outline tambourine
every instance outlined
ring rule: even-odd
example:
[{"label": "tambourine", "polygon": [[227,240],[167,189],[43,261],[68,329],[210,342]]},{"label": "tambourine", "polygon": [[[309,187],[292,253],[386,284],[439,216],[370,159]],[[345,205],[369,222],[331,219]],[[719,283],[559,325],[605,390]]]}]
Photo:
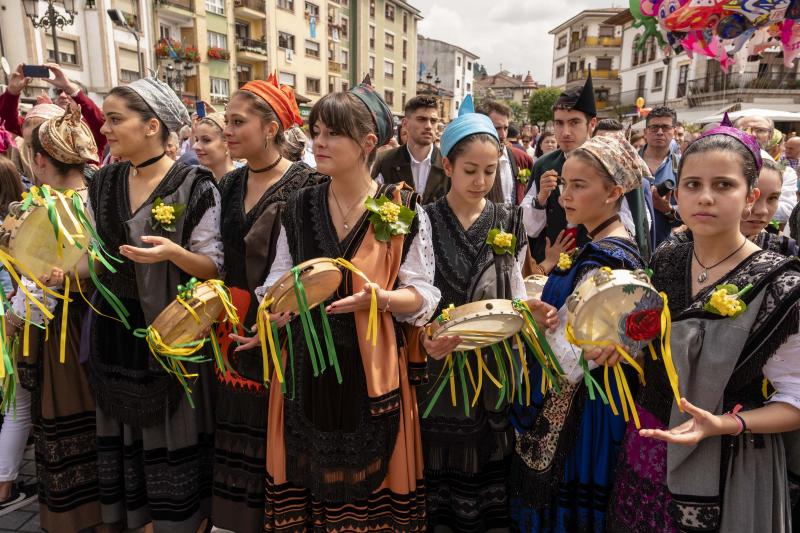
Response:
[{"label": "tambourine", "polygon": [[524,279],[527,298],[528,300],[535,299],[541,299],[541,296],[548,278],[544,275],[538,275],[534,274]]},{"label": "tambourine", "polygon": [[32,203],[23,211],[17,205],[3,223],[3,229],[9,233],[7,247],[9,254],[31,274],[37,278],[48,277],[54,268],[58,268],[65,272],[72,272],[86,253],[90,237],[85,230],[72,203],[62,195],[54,196],[53,211],[56,215],[61,232],[57,235],[47,207]]},{"label": "tambourine", "polygon": [[524,319],[521,313],[516,310],[511,300],[493,299],[469,303],[458,307],[446,309],[441,314],[428,328],[428,334],[433,339],[445,336],[460,336],[462,341],[456,349],[460,351],[468,351],[498,343],[518,333],[524,325]]},{"label": "tambourine", "polygon": [[568,317],[567,322],[574,334],[575,339],[582,341],[615,343],[629,348],[627,349],[638,351],[661,333],[661,318],[664,302],[662,298],[653,286],[646,272],[642,270],[612,270],[606,267],[599,270],[592,276],[581,283],[567,300]]},{"label": "tambourine", "polygon": [[[343,276],[340,268],[335,260],[327,258],[316,258],[302,263],[296,267],[299,276],[299,280],[304,288],[308,309],[312,309],[328,299],[333,294],[341,284]],[[295,274],[291,269],[278,279],[267,291],[265,298],[271,300],[269,307],[270,312],[275,313],[293,312],[297,313],[300,309],[295,288]]]},{"label": "tambourine", "polygon": [[190,343],[206,338],[210,333],[212,325],[217,322],[224,310],[224,306],[217,289],[209,281],[197,284],[191,291],[191,295],[188,299],[174,300],[160,313],[152,323],[151,327],[156,330],[165,345],[172,346]]}]

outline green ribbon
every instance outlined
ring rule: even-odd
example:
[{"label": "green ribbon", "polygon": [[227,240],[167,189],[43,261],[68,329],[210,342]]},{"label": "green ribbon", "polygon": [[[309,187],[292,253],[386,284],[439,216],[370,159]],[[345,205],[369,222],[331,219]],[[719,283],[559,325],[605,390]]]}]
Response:
[{"label": "green ribbon", "polygon": [[195,290],[199,283],[196,277],[192,277],[186,284],[187,285],[179,284],[177,285],[178,297],[184,300],[188,300],[192,298]]},{"label": "green ribbon", "polygon": [[[300,280],[300,271],[298,267],[293,267],[291,271],[294,277],[294,290],[298,305],[299,312],[306,342],[308,347],[313,369],[313,376],[318,377],[321,370],[324,371],[325,365],[320,344],[313,322],[310,312],[303,283]],[[320,359],[318,364],[317,357]]]},{"label": "green ribbon", "polygon": [[528,347],[530,351],[536,359],[555,390],[557,393],[561,393],[559,382],[555,378],[554,374],[552,373],[546,360],[539,355],[538,351],[534,348],[532,338],[531,340],[523,330],[522,335],[523,340]]},{"label": "green ribbon", "polygon": [[597,394],[599,394],[604,404],[608,405],[609,403],[608,399],[599,383],[594,378],[591,374],[587,362],[583,356],[583,350],[578,360],[583,371],[583,380],[588,390],[590,399],[595,401],[595,390]]},{"label": "green ribbon", "polygon": [[90,254],[88,257],[90,278],[98,291],[109,304],[125,327],[126,329],[130,329],[130,325],[127,319],[130,315],[130,314],[123,304],[100,280],[95,270],[94,256]]},{"label": "green ribbon", "polygon": [[[286,329],[287,339],[289,358],[289,366],[291,374],[292,380],[291,399],[294,400],[295,398],[295,365],[294,360],[293,337],[292,331],[290,323],[287,323],[285,329]],[[284,374],[284,384],[286,381],[286,371]]]},{"label": "green ribbon", "polygon": [[523,405],[523,380],[519,365],[514,355],[514,351],[508,342],[506,338],[502,342],[504,349],[508,355],[510,353],[510,359],[512,368],[513,376],[515,377],[519,377],[517,389],[518,401],[520,405]]},{"label": "green ribbon", "polygon": [[[3,412],[7,411],[9,407],[14,410],[14,417],[16,417],[16,383],[17,379],[13,361],[13,356],[16,350],[16,343],[19,337],[15,336],[10,342],[5,333],[4,328],[0,337],[0,350],[2,353],[2,360],[6,373],[3,384],[3,393],[2,402],[0,402],[0,408]],[[12,307],[3,289],[0,289],[0,320],[5,321],[6,311]]]},{"label": "green ribbon", "polygon": [[501,407],[504,400],[509,394],[508,387],[509,389],[509,382],[508,377],[500,350],[498,344],[496,343],[491,345],[491,348],[494,354],[496,362],[498,366],[499,379],[501,383],[501,392],[494,409],[498,409]]},{"label": "green ribbon", "polygon": [[428,402],[428,404],[421,418],[427,418],[443,392],[449,381],[449,378],[453,371],[452,367],[449,367],[448,372],[444,372],[444,367],[435,384],[436,388],[434,394]]},{"label": "green ribbon", "polygon": [[466,363],[466,356],[463,351],[456,354],[456,360],[458,364],[459,376],[464,406],[464,412],[465,416],[469,416],[470,405],[466,379],[464,368]]},{"label": "green ribbon", "polygon": [[340,385],[343,382],[335,347],[332,337],[332,333],[330,327],[326,311],[323,305],[319,306],[323,330],[323,334],[328,353],[329,363],[333,367],[337,377],[337,381]]}]

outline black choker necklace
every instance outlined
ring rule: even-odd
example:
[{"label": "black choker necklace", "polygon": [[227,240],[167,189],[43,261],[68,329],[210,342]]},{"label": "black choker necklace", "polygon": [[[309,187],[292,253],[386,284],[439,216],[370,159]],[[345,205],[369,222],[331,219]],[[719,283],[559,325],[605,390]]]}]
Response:
[{"label": "black choker necklace", "polygon": [[134,170],[134,175],[138,174],[139,170],[155,163],[162,159],[166,154],[166,152],[162,152],[162,154],[147,160],[140,164],[136,165],[131,162],[131,164]]},{"label": "black choker necklace", "polygon": [[259,169],[255,169],[248,165],[248,168],[251,173],[261,173],[266,172],[272,169],[277,166],[277,164],[281,161],[282,157],[280,154],[277,159],[271,164],[266,167]]},{"label": "black choker necklace", "polygon": [[618,214],[613,215],[613,216],[602,223],[593,230],[588,232],[589,237],[593,239],[602,231],[612,224],[613,222],[621,220]]}]

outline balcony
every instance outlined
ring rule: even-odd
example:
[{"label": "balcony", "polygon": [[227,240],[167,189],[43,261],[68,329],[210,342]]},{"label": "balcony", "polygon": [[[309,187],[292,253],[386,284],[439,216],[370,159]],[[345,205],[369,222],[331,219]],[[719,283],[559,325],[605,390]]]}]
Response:
[{"label": "balcony", "polygon": [[800,104],[800,74],[795,72],[785,73],[751,73],[733,73],[729,74],[719,73],[706,78],[689,80],[686,86],[686,94],[690,107],[700,106],[720,101],[725,103],[750,102],[770,97],[792,98],[794,102]]},{"label": "balcony", "polygon": [[181,9],[191,11],[193,11],[193,4],[192,0],[157,0],[157,4],[162,7],[169,7]]},{"label": "balcony", "polygon": [[328,63],[328,69],[329,73],[334,74],[341,74],[342,70],[342,66],[339,62],[329,60]]},{"label": "balcony", "polygon": [[[619,80],[619,71],[615,69],[600,69],[591,71],[592,78],[595,80]],[[578,70],[568,73],[567,82],[571,82],[582,81],[587,79],[589,73],[588,68],[584,70]]]},{"label": "balcony", "polygon": [[263,20],[266,16],[266,4],[265,0],[234,0],[235,14],[240,18],[254,20]]},{"label": "balcony", "polygon": [[248,38],[236,38],[236,44],[237,54],[239,58],[251,61],[262,61],[266,58],[267,52],[267,45],[265,41]]},{"label": "balcony", "polygon": [[570,42],[569,52],[573,52],[585,48],[618,48],[622,46],[622,37],[607,37],[587,36]]}]

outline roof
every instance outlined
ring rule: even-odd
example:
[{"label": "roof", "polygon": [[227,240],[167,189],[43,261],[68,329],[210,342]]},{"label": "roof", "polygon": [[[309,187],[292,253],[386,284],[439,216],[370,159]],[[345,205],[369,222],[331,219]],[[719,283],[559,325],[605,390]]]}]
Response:
[{"label": "roof", "polygon": [[460,51],[464,54],[474,59],[478,59],[481,57],[457,45],[444,41],[437,39],[426,37],[418,33],[418,41],[423,40],[441,43],[456,49]]},{"label": "roof", "polygon": [[409,3],[403,0],[391,0],[396,4],[404,8],[412,13],[413,15],[421,20],[423,18],[420,10],[414,7]]},{"label": "roof", "polygon": [[603,20],[604,24],[615,25],[623,25],[634,20],[630,9],[625,9],[619,13],[612,16],[604,21]]},{"label": "roof", "polygon": [[503,88],[523,88],[526,82],[519,78],[509,75],[504,72],[500,72],[493,75],[488,75],[484,77],[478,77],[474,78],[474,82],[477,87],[486,88],[486,87]]},{"label": "roof", "polygon": [[604,8],[602,9],[584,10],[574,16],[558,26],[549,31],[549,34],[554,35],[558,33],[584,18],[591,17],[603,17],[601,16],[610,17],[623,11],[623,8]]}]

